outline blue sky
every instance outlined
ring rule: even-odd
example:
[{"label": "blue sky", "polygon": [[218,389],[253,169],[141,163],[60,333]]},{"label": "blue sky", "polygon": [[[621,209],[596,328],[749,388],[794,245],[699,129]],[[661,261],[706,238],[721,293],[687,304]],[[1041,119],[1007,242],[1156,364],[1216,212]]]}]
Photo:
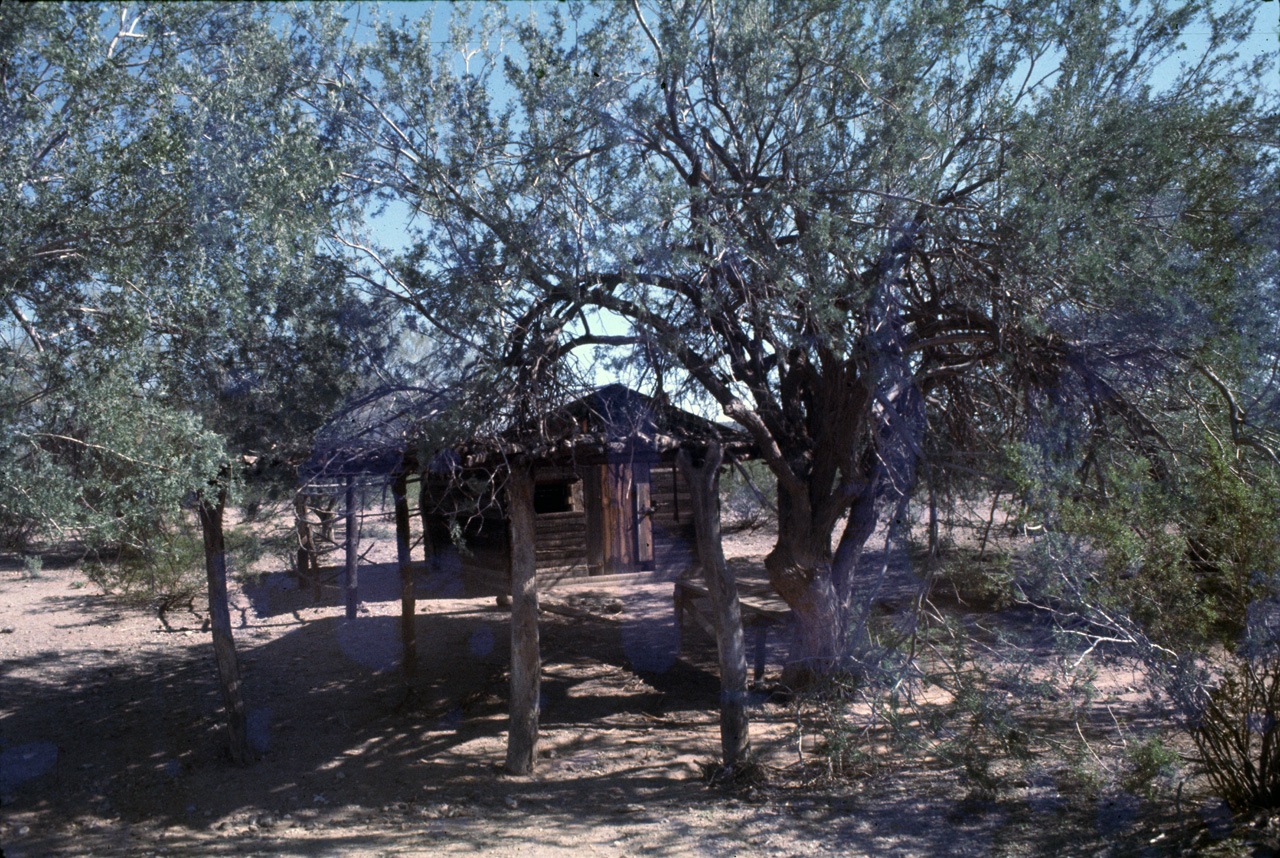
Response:
[{"label": "blue sky", "polygon": [[[456,8],[468,9],[473,20],[478,19],[491,4],[479,2],[457,4],[440,0],[408,0],[375,4],[356,4],[358,14],[368,13],[368,20],[378,13],[393,21],[404,19],[414,21],[430,15],[432,19],[433,40],[447,45],[450,19]],[[1255,19],[1252,37],[1242,47],[1240,54],[1247,59],[1280,48],[1280,2],[1276,0],[1257,0],[1254,11]],[[1194,25],[1183,35],[1187,49],[1183,54],[1164,63],[1153,72],[1153,82],[1158,90],[1175,75],[1181,62],[1194,57],[1203,49],[1208,34],[1202,25]],[[375,239],[386,248],[401,249],[404,243],[403,225],[409,213],[405,206],[392,207],[378,223],[370,225]],[[566,4],[552,0],[511,0],[504,4],[508,12],[546,20],[554,7],[566,8]],[[1280,67],[1273,82],[1275,92],[1280,93]]]},{"label": "blue sky", "polygon": [[[379,6],[358,4],[357,13],[364,23],[379,14],[393,21],[416,21],[428,15],[432,16],[432,39],[442,45],[449,44],[449,22],[456,8],[467,9],[472,20],[478,20],[492,4],[476,2],[456,5],[448,2],[389,2]],[[1280,44],[1280,3],[1275,0],[1257,0],[1254,5],[1254,25],[1252,38],[1241,47],[1241,57],[1248,58],[1275,51]],[[382,216],[367,225],[374,242],[392,251],[403,249],[407,238],[405,228],[409,214],[408,206],[400,204],[389,207]],[[1204,24],[1196,22],[1182,36],[1187,50],[1154,69],[1151,82],[1156,90],[1162,89],[1177,74],[1180,64],[1198,57],[1205,47],[1208,35]],[[513,0],[505,5],[507,12],[520,17],[529,16],[537,20],[548,20],[552,9],[558,5],[567,13],[567,6],[546,0]],[[606,333],[625,334],[626,326],[622,320],[598,320]],[[1280,94],[1280,68],[1272,82],[1272,91]],[[573,38],[573,29],[569,28],[568,37]],[[601,383],[614,379],[600,378]]]}]

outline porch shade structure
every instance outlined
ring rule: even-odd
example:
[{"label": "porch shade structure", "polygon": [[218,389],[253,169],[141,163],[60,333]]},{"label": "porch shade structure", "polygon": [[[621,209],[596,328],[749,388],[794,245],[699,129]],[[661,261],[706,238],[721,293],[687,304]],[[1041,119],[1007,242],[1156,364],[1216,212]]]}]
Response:
[{"label": "porch shade structure", "polygon": [[[532,468],[533,537],[536,572],[540,583],[641,573],[664,579],[690,574],[700,567],[694,520],[695,511],[688,481],[676,463],[681,448],[697,456],[713,443],[723,450],[725,463],[753,457],[753,447],[742,433],[616,383],[602,387],[541,419],[537,433],[512,431],[460,445],[433,459],[432,467],[423,470],[425,528],[439,551],[454,552],[449,563],[470,581],[510,592],[511,521],[501,480],[513,461]],[[449,537],[461,532],[467,551],[455,551]]]}]

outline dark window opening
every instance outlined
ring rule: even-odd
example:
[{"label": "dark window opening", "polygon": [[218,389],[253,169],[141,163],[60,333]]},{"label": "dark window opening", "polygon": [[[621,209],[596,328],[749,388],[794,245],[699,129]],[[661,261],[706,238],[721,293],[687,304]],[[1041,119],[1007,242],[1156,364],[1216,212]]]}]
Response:
[{"label": "dark window opening", "polygon": [[568,481],[562,482],[549,482],[536,484],[534,491],[534,508],[535,514],[541,514],[567,512],[573,511],[573,483]]}]

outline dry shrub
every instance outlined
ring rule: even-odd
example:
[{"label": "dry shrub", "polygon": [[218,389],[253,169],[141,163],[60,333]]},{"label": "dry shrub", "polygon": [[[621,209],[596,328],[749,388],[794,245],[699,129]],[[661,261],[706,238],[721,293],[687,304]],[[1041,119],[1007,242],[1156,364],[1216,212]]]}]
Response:
[{"label": "dry shrub", "polygon": [[1280,657],[1263,659],[1235,658],[1221,682],[1208,697],[1192,735],[1207,777],[1215,791],[1237,815],[1280,806]]}]

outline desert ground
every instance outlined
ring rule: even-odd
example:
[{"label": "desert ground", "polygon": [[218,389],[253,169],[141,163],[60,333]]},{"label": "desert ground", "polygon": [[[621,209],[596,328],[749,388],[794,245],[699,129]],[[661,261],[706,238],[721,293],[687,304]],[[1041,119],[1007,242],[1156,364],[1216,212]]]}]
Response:
[{"label": "desert ground", "polygon": [[[668,581],[563,585],[544,592],[542,622],[543,696],[539,763],[531,777],[503,773],[509,616],[490,595],[472,595],[440,576],[418,580],[418,677],[407,685],[399,667],[398,597],[389,527],[361,570],[362,607],[355,621],[344,620],[338,590],[300,591],[279,558],[267,558],[233,584],[231,603],[257,764],[237,769],[226,759],[212,649],[199,604],[168,614],[168,630],[153,610],[128,605],[89,582],[75,557],[48,556],[37,572],[10,556],[0,568],[0,840],[5,858],[60,856],[508,856],[814,856],[1162,855],[1208,841],[1224,823],[1214,801],[1190,785],[1175,805],[1104,785],[1085,791],[1061,759],[1010,769],[996,790],[978,790],[958,767],[922,757],[906,764],[890,758],[834,780],[815,704],[776,692],[786,634],[770,638],[768,668],[752,711],[752,741],[760,764],[756,780],[727,787],[706,782],[719,745],[714,643],[694,629],[677,640]],[[1118,665],[1097,680],[1099,694],[1081,723],[1099,730],[1086,746],[1099,762],[1161,717],[1142,701],[1134,676]],[[1014,626],[1022,641],[1048,641],[1053,630],[1025,612],[996,613],[958,601],[953,607],[968,622]],[[758,575],[773,535],[756,531],[729,537],[725,551],[740,575]]]}]

